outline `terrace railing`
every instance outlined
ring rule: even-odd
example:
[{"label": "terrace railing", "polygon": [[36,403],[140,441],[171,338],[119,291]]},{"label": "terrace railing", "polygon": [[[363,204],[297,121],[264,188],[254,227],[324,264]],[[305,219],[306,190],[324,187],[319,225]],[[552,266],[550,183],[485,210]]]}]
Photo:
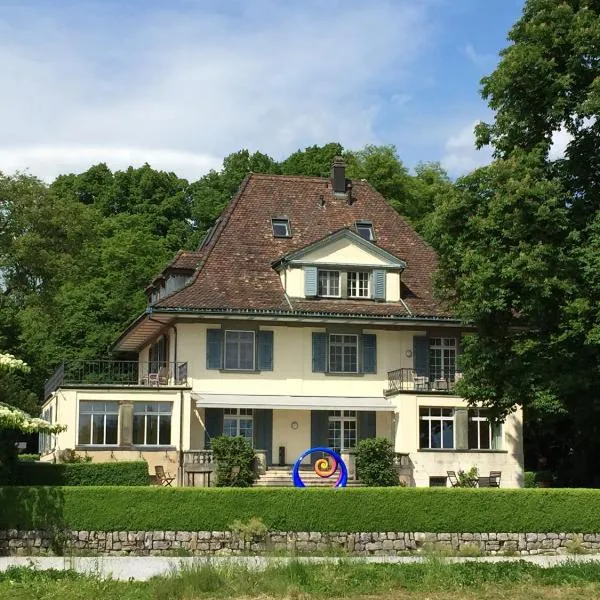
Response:
[{"label": "terrace railing", "polygon": [[45,398],[49,397],[58,388],[65,385],[72,386],[76,385],[145,386],[153,387],[184,386],[188,384],[187,362],[153,362],[96,360],[76,360],[63,363],[47,381],[45,385]]},{"label": "terrace railing", "polygon": [[427,375],[419,375],[414,368],[402,368],[388,372],[388,386],[386,392],[388,395],[406,392],[452,392],[456,383],[461,377],[461,372],[440,372],[432,371]]}]

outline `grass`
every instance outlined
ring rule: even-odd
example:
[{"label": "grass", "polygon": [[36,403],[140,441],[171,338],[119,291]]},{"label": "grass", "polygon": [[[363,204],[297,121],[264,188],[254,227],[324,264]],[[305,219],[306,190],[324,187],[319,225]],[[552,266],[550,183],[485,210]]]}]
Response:
[{"label": "grass", "polygon": [[511,598],[516,600],[589,598],[600,597],[600,563],[569,563],[546,569],[525,562],[505,563],[448,563],[439,558],[431,558],[426,563],[401,565],[336,562],[326,564],[309,564],[293,561],[286,565],[275,565],[261,571],[236,566],[218,567],[207,565],[184,568],[179,572],[142,582],[125,582],[80,575],[69,571],[35,571],[25,568],[13,568],[0,574],[0,599],[15,600],[74,600],[94,598],[105,600],[189,600],[209,598],[286,598],[349,598],[430,599]]}]

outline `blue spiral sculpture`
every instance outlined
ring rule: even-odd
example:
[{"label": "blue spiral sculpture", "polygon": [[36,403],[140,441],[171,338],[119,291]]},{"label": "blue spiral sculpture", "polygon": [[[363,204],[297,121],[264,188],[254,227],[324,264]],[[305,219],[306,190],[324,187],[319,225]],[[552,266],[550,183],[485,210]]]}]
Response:
[{"label": "blue spiral sculpture", "polygon": [[292,474],[293,476],[293,482],[296,487],[306,487],[299,474],[299,470],[302,460],[308,455],[315,452],[320,452],[327,454],[331,457],[331,462],[325,458],[321,458],[316,461],[314,467],[314,471],[319,477],[326,478],[330,477],[339,469],[339,475],[334,487],[345,487],[348,479],[348,473],[346,465],[340,455],[332,449],[324,447],[316,447],[307,450],[299,456],[294,465]]}]

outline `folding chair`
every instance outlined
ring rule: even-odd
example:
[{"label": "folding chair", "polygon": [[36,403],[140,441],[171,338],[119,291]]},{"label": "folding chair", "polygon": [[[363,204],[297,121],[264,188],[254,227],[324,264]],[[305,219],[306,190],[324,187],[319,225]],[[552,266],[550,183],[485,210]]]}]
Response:
[{"label": "folding chair", "polygon": [[501,471],[490,471],[489,478],[489,482],[490,487],[500,487],[501,473]]},{"label": "folding chair", "polygon": [[455,471],[447,471],[448,480],[449,480],[452,487],[457,487],[459,482],[458,481]]},{"label": "folding chair", "polygon": [[155,468],[155,474],[159,485],[172,487],[171,485],[175,478],[169,473],[165,471],[163,466],[157,465]]}]

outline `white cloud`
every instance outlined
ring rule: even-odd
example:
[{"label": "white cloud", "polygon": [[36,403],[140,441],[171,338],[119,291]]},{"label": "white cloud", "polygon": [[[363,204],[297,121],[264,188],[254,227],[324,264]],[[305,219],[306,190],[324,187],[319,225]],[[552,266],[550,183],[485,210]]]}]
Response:
[{"label": "white cloud", "polygon": [[463,51],[465,55],[475,66],[480,67],[489,67],[497,61],[497,57],[491,54],[485,53],[479,53],[470,42],[464,46]]},{"label": "white cloud", "polygon": [[449,136],[445,143],[445,152],[441,160],[443,167],[453,176],[457,176],[465,174],[473,170],[490,162],[492,153],[490,148],[484,148],[478,151],[475,146],[475,140],[474,129],[478,121],[475,121],[461,127],[455,134]]},{"label": "white cloud", "polygon": [[282,157],[299,147],[338,139],[349,148],[379,142],[373,127],[382,103],[378,91],[383,80],[393,86],[399,99],[410,92],[409,70],[428,42],[428,1],[395,0],[328,2],[279,3],[272,0],[254,0],[251,5],[232,3],[230,15],[220,5],[211,10],[211,3],[171,3],[169,10],[145,10],[135,14],[110,14],[109,7],[119,11],[119,4],[94,2],[80,3],[84,10],[74,15],[28,9],[5,11],[0,22],[0,70],[3,74],[3,92],[0,96],[0,171],[28,170],[48,180],[65,171],[80,171],[101,160],[113,168],[145,162],[195,179],[217,164],[224,155],[244,147]]},{"label": "white cloud", "polygon": [[573,138],[571,134],[563,127],[553,133],[551,144],[548,154],[548,158],[551,160],[556,160],[564,157],[567,147]]}]

